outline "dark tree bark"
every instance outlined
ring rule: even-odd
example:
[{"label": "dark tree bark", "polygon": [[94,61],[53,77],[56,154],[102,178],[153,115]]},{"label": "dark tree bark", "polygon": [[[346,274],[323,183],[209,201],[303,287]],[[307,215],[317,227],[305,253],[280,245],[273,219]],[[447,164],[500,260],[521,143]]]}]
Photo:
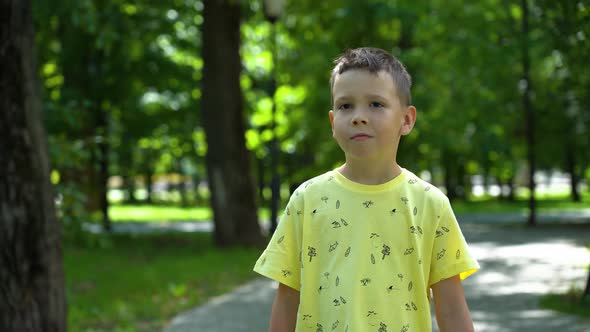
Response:
[{"label": "dark tree bark", "polygon": [[49,179],[49,167],[46,139],[41,120],[41,100],[33,47],[34,37],[30,1],[0,0],[0,291],[0,331],[36,332],[43,331],[66,331],[66,313],[61,241],[61,227],[56,218],[51,185]]},{"label": "dark tree bark", "polygon": [[203,60],[202,117],[208,145],[207,160],[207,169],[215,227],[214,235],[217,246],[227,246],[239,244],[250,245],[260,245],[263,241],[258,222],[254,183],[248,153],[245,146],[245,120],[243,114],[243,103],[240,82],[241,59],[239,54],[240,42],[240,2],[228,0],[212,0],[204,2],[203,40],[202,51]]},{"label": "dark tree bark", "polygon": [[522,67],[523,65],[522,81],[525,84],[522,99],[526,122],[527,154],[527,159],[529,168],[528,183],[530,194],[528,203],[529,213],[527,225],[532,226],[536,226],[536,205],[535,190],[536,186],[534,177],[536,170],[535,143],[535,120],[530,98],[531,90],[530,67],[529,44],[529,29],[528,6],[527,0],[521,0],[522,16]]},{"label": "dark tree bark", "polygon": [[579,178],[578,178],[576,170],[576,152],[573,146],[573,142],[567,143],[566,154],[566,170],[570,177],[570,184],[571,198],[573,202],[581,202],[581,196],[578,189]]}]

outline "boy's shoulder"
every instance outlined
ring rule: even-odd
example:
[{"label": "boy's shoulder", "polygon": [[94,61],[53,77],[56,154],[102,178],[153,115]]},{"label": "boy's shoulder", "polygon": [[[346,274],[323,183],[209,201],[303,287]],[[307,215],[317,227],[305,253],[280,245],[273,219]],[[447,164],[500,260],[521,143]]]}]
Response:
[{"label": "boy's shoulder", "polygon": [[417,192],[423,192],[428,194],[424,196],[440,202],[448,201],[448,198],[445,193],[441,191],[438,187],[423,179],[412,172],[406,169],[404,169],[406,176],[407,189]]},{"label": "boy's shoulder", "polygon": [[334,179],[334,170],[331,170],[319,175],[318,175],[303,182],[293,193],[295,195],[299,196],[299,195],[310,191],[314,191],[319,188],[321,188],[325,185],[333,181]]}]

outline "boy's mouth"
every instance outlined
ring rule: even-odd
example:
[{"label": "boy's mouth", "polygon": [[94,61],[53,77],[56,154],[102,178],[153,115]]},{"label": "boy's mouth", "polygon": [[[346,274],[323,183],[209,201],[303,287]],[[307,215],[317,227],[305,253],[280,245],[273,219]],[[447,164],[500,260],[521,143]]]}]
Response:
[{"label": "boy's mouth", "polygon": [[367,134],[361,133],[360,134],[356,134],[351,137],[350,139],[353,140],[365,140],[370,138],[373,137]]}]

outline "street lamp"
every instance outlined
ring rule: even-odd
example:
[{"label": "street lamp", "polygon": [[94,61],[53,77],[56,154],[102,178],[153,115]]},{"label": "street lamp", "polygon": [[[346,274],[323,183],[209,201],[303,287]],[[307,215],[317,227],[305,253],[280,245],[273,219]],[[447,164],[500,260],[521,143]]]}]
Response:
[{"label": "street lamp", "polygon": [[273,234],[277,227],[278,208],[280,197],[280,181],[278,171],[278,159],[279,151],[276,130],[276,102],[275,98],[276,88],[276,64],[277,60],[276,53],[276,22],[282,13],[284,8],[285,0],[264,0],[264,10],[266,19],[271,23],[271,45],[272,63],[270,95],[272,100],[271,127],[272,136],[271,143],[271,171],[272,175],[271,184],[271,218],[270,233]]}]

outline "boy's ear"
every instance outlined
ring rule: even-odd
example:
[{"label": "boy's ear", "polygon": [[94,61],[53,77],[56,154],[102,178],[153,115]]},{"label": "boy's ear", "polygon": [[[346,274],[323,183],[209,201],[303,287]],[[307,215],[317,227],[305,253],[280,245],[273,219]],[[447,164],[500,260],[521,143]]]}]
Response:
[{"label": "boy's ear", "polygon": [[408,135],[412,130],[416,121],[416,108],[411,105],[406,108],[404,116],[400,133],[402,135]]},{"label": "boy's ear", "polygon": [[334,113],[331,109],[328,113],[331,125],[332,130],[332,134],[334,134]]}]

